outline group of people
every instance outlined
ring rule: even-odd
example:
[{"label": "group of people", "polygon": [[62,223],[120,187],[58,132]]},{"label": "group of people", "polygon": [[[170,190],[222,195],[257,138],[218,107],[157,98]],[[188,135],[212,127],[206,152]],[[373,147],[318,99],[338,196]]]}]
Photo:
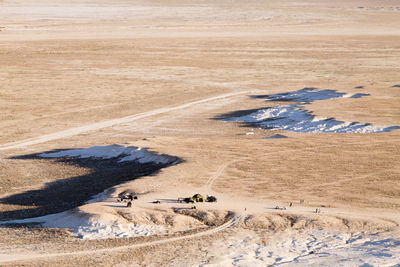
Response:
[{"label": "group of people", "polygon": [[130,193],[125,195],[124,195],[117,200],[118,202],[122,202],[127,201],[127,208],[132,207],[132,203],[134,199],[135,200],[139,198],[134,194],[136,193]]},{"label": "group of people", "polygon": [[[287,209],[286,206],[278,207],[280,206],[275,206],[275,209],[280,210],[285,210]],[[321,213],[321,209],[320,208],[316,208],[315,213]],[[292,207],[293,205],[292,201],[291,203],[290,201],[289,207]],[[304,200],[301,200],[300,203],[304,203]]]}]

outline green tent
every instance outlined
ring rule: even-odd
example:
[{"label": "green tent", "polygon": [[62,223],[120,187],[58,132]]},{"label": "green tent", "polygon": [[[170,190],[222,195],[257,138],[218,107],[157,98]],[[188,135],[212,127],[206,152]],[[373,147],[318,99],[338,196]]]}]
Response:
[{"label": "green tent", "polygon": [[203,202],[205,201],[203,196],[199,194],[195,194],[192,198],[193,201],[198,202]]}]

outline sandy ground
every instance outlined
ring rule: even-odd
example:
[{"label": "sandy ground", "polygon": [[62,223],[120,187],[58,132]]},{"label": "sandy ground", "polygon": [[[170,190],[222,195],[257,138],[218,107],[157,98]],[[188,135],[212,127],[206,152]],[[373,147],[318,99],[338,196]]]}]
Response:
[{"label": "sandy ground", "polygon": [[[336,90],[350,94],[363,93],[371,95],[360,98],[338,98],[310,103],[307,108],[314,116],[384,126],[400,126],[400,78],[400,6],[398,1],[224,1],[69,1],[3,1],[0,6],[0,211],[2,220],[19,219],[47,215],[52,212],[31,201],[34,192],[44,199],[49,186],[86,177],[93,179],[109,175],[100,164],[23,156],[57,150],[117,144],[141,147],[180,158],[182,162],[151,175],[113,187],[92,203],[77,207],[69,213],[90,222],[154,227],[141,229],[143,235],[103,239],[80,239],[64,229],[9,226],[0,228],[0,264],[53,265],[104,265],[195,266],[338,265],[394,265],[400,262],[399,224],[400,220],[400,131],[366,134],[298,133],[241,127],[240,123],[215,120],[222,115],[234,111],[272,107],[278,104],[247,96],[295,91],[307,87]],[[193,205],[174,202],[179,197],[191,196],[195,193],[214,194],[220,200],[216,203],[199,203],[196,210],[187,209]],[[118,194],[127,190],[137,192],[140,196],[131,209],[116,201]],[[289,136],[284,139],[261,139],[277,133]],[[161,229],[156,236],[145,236],[145,229]],[[276,206],[286,206],[287,210],[274,210]],[[162,204],[151,204],[159,198]],[[124,172],[125,177],[138,177]]]}]

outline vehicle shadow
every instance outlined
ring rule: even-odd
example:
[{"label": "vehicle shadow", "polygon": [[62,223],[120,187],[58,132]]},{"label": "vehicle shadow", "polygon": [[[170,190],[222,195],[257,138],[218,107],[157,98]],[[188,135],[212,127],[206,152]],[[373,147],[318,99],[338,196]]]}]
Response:
[{"label": "vehicle shadow", "polygon": [[159,201],[165,203],[181,203],[176,199],[156,199]]},{"label": "vehicle shadow", "polygon": [[[153,174],[161,169],[183,161],[179,158],[174,156],[175,162],[166,164],[159,163],[140,163],[136,161],[124,162],[120,163],[118,158],[108,159],[89,158],[85,159],[69,157],[71,158],[64,158],[50,159],[56,163],[66,164],[89,169],[89,173],[84,175],[71,177],[66,179],[61,179],[45,184],[42,188],[8,196],[0,199],[0,204],[21,206],[20,209],[4,211],[0,211],[0,221],[15,219],[21,219],[46,215],[60,212],[77,207],[83,204],[93,196],[104,191],[106,189],[119,184],[135,179]],[[20,156],[10,158],[12,159],[27,160],[31,159],[42,160],[50,160],[48,159],[39,157],[39,153]],[[61,150],[52,150],[44,153],[50,153],[59,151]]]}]

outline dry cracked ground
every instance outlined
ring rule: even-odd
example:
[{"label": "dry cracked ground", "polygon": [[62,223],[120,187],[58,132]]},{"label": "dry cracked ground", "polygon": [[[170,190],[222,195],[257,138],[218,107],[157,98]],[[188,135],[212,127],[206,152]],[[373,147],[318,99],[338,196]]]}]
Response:
[{"label": "dry cracked ground", "polygon": [[[394,0],[338,1],[284,1],[260,0],[244,1],[116,0],[54,1],[0,0],[0,217],[2,221],[50,214],[79,206],[93,194],[115,186],[108,197],[114,197],[124,190],[139,192],[145,200],[129,212],[144,214],[169,214],[154,223],[165,224],[175,216],[189,216],[190,223],[182,223],[179,218],[169,225],[176,231],[160,236],[82,240],[63,229],[13,225],[0,228],[0,265],[114,265],[185,266],[189,265],[246,266],[277,264],[335,264],[340,259],[350,259],[350,254],[331,253],[324,262],[313,258],[318,248],[305,242],[318,231],[340,233],[331,236],[347,236],[345,244],[351,244],[359,233],[385,235],[386,240],[398,237],[400,218],[400,130],[380,133],[305,133],[266,129],[215,119],[233,112],[272,107],[282,104],[249,97],[295,91],[305,88],[329,89],[348,94],[370,94],[361,98],[345,97],[307,103],[307,110],[317,117],[382,126],[400,126],[400,3]],[[113,144],[138,146],[179,158],[180,163],[151,174],[155,169],[143,170],[87,160],[43,159],[32,155],[56,150],[105,146]],[[149,204],[154,199],[172,199],[197,193],[212,193],[221,199],[215,204],[198,204],[196,213],[177,212],[176,203]],[[240,223],[212,234],[141,247],[131,245],[206,231],[229,220],[228,211],[240,216]],[[393,264],[400,262],[400,244],[393,240],[397,253],[369,254],[364,264]],[[306,247],[293,256],[288,251],[283,258],[273,249],[275,259],[263,250],[277,244],[290,250],[287,240],[296,240]],[[126,208],[116,205],[95,204],[80,210],[101,214],[126,212]],[[281,139],[262,139],[277,133],[287,136]],[[274,210],[274,206],[287,206],[287,211]],[[56,191],[65,184],[69,184],[66,190]],[[299,235],[313,232],[303,240]],[[318,207],[322,213],[313,213]],[[96,180],[98,187],[91,187]]]}]

